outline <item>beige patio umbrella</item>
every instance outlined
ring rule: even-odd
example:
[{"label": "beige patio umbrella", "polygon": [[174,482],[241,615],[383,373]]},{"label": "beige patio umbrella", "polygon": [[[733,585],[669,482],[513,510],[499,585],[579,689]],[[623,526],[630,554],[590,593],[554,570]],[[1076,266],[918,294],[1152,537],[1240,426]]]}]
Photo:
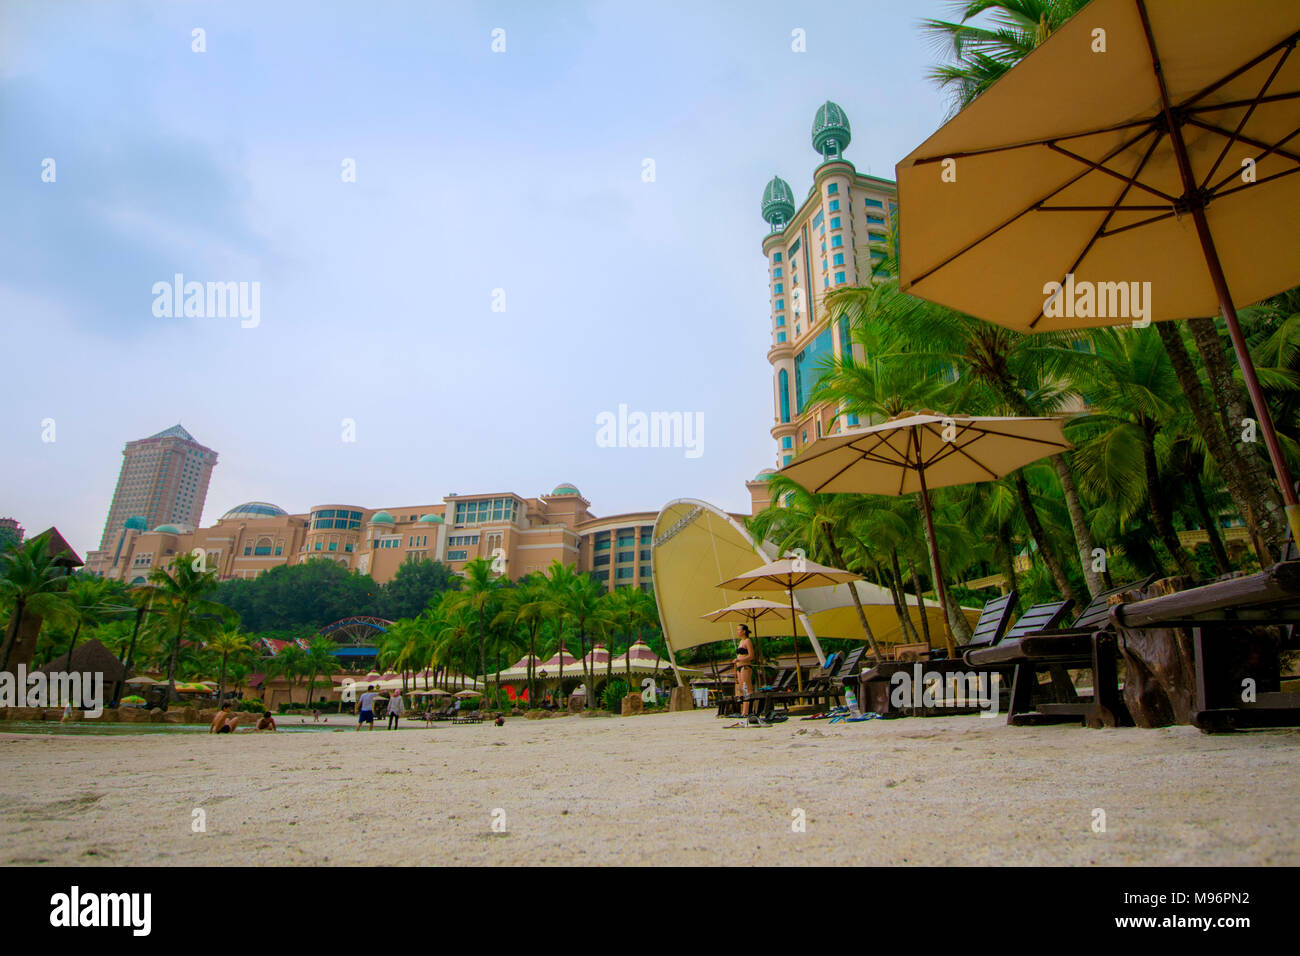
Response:
[{"label": "beige patio umbrella", "polygon": [[1300,504],[1235,312],[1237,302],[1252,303],[1300,284],[1300,56],[1300,4],[1266,0],[1094,0],[897,165],[899,203],[907,224],[900,232],[900,288],[912,294],[1020,331],[1060,330],[1222,314],[1281,490],[1291,532],[1300,541]]},{"label": "beige patio umbrella", "polygon": [[951,613],[934,527],[928,488],[967,484],[996,479],[1038,459],[1073,447],[1064,436],[1061,419],[1029,417],[981,417],[937,414],[924,411],[906,413],[880,424],[846,431],[814,441],[798,458],[779,472],[812,493],[850,493],[900,496],[914,492],[919,496],[938,597],[944,611],[945,637],[950,655],[956,653],[948,617]]},{"label": "beige patio umbrella", "polygon": [[[760,598],[750,598],[734,602],[726,607],[705,613],[701,617],[712,622],[730,621],[747,623],[755,640],[758,639],[757,621],[761,618],[768,617],[783,619],[790,619],[794,616],[791,608],[786,605]],[[714,669],[716,677],[716,663]]]},{"label": "beige patio umbrella", "polygon": [[794,590],[801,588],[819,587],[860,580],[861,576],[851,572],[818,564],[801,557],[785,557],[738,575],[717,585],[721,588],[745,592],[758,591],[787,591],[789,595],[789,613],[792,625],[796,665],[797,687],[802,690],[802,671],[799,651],[794,594]]}]

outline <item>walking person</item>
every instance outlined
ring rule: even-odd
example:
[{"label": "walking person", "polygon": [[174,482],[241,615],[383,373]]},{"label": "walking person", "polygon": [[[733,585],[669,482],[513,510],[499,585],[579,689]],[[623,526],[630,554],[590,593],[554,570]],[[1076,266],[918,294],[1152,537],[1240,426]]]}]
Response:
[{"label": "walking person", "polygon": [[368,724],[371,731],[374,727],[374,702],[377,695],[374,691],[374,685],[369,685],[366,692],[361,695],[358,701],[358,721],[356,729],[360,730],[363,724]]},{"label": "walking person", "polygon": [[402,715],[404,705],[400,690],[394,692],[389,701],[387,711],[388,722],[387,729],[392,730],[397,728],[399,719]]}]

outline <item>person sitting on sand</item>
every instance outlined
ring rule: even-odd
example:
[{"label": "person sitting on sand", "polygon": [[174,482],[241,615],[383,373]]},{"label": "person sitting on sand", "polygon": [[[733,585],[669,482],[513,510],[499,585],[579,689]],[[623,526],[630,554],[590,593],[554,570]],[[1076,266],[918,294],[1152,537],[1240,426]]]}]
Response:
[{"label": "person sitting on sand", "polygon": [[505,722],[505,719],[503,715],[498,715],[495,721],[495,726],[504,726]]},{"label": "person sitting on sand", "polygon": [[264,711],[257,723],[255,729],[258,731],[268,731],[275,732],[277,729],[275,721],[269,711]]},{"label": "person sitting on sand", "polygon": [[217,734],[226,733],[233,733],[240,720],[239,716],[232,716],[230,703],[224,703],[212,721],[209,732]]}]

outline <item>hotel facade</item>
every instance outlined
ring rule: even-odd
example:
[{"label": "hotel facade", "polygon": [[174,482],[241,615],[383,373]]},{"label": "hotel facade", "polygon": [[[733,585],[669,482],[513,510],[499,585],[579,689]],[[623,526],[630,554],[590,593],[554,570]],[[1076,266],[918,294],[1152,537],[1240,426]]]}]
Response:
[{"label": "hotel facade", "polygon": [[268,502],[247,502],[227,511],[210,527],[194,529],[168,522],[151,528],[141,515],[125,519],[116,547],[90,553],[87,565],[96,574],[134,584],[145,583],[151,570],[168,565],[181,553],[199,557],[221,579],[252,578],[273,567],[323,558],[386,583],[403,563],[437,559],[458,573],[474,558],[491,559],[499,572],[512,579],[544,570],[557,560],[582,572],[590,572],[610,590],[631,585],[649,591],[652,586],[650,553],[656,511],[600,517],[591,514],[589,501],[572,484],[564,483],[545,496],[525,497],[509,492],[446,496],[442,502],[373,508],[353,503],[326,503],[294,515]]},{"label": "hotel facade", "polygon": [[777,463],[788,465],[798,451],[818,438],[858,424],[855,415],[840,415],[836,405],[811,402],[811,394],[827,357],[839,358],[853,348],[855,357],[863,359],[861,346],[851,343],[849,320],[842,316],[833,323],[824,300],[835,289],[869,284],[888,253],[897,211],[897,191],[895,182],[862,174],[842,154],[852,138],[848,118],[837,104],[829,101],[817,110],[812,129],[812,145],[822,158],[813,175],[813,183],[804,201],[796,207],[793,191],[785,180],[775,176],[764,189],[761,214],[771,227],[761,246],[768,263],[772,337],[767,359],[772,367],[774,415],[770,433],[777,443]]}]

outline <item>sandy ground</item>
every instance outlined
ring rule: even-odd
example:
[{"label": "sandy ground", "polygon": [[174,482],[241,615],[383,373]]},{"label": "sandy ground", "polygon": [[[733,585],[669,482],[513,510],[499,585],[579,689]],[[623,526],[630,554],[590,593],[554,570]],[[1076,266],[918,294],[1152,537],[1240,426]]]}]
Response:
[{"label": "sandy ground", "polygon": [[[0,864],[110,864],[657,864],[1300,864],[1300,730],[1281,730],[1207,737],[1192,729],[1088,731],[1074,726],[1018,728],[973,716],[834,724],[793,720],[767,729],[731,729],[707,712],[625,718],[512,720],[506,726],[420,725],[398,731],[210,735],[202,734],[66,737],[0,734]],[[204,810],[206,832],[192,832],[195,809]],[[1093,832],[1096,809],[1105,810],[1105,832]],[[793,831],[802,809],[806,832]]]}]

